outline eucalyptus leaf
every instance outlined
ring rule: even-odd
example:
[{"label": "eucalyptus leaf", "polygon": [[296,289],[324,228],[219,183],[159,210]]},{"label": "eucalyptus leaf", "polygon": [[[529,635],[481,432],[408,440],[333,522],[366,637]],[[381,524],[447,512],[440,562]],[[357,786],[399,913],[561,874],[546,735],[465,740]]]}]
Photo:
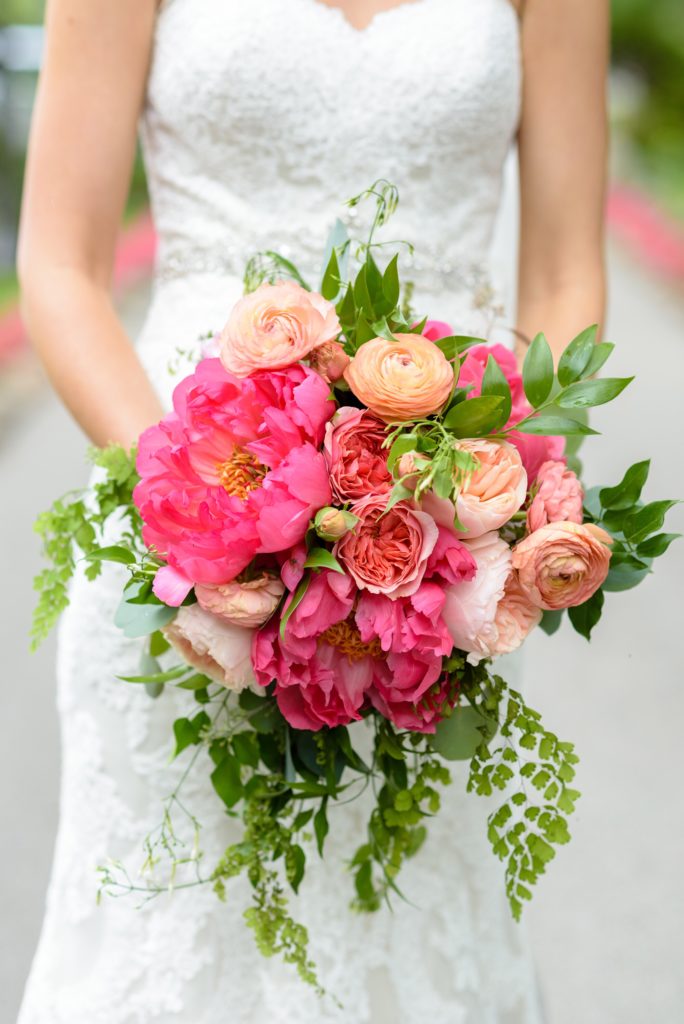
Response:
[{"label": "eucalyptus leaf", "polygon": [[545,610],[540,621],[540,628],[549,636],[555,634],[560,627],[562,622],[563,612],[556,610]]},{"label": "eucalyptus leaf", "polygon": [[651,534],[658,531],[663,526],[666,512],[679,502],[672,500],[663,500],[649,503],[626,517],[623,526],[624,535],[631,544],[639,544]]},{"label": "eucalyptus leaf", "polygon": [[569,618],[575,630],[588,640],[591,638],[591,632],[600,619],[604,603],[604,594],[600,588],[585,602],[579,606],[568,608],[568,614]]},{"label": "eucalyptus leaf", "polygon": [[589,361],[583,371],[583,377],[587,378],[592,376],[600,370],[612,353],[615,347],[614,344],[605,342],[595,344],[592,352]]},{"label": "eucalyptus leaf", "polygon": [[482,381],[481,392],[482,396],[497,396],[503,398],[503,405],[500,413],[503,425],[507,422],[511,414],[512,402],[510,386],[501,368],[493,355],[489,355]]},{"label": "eucalyptus leaf", "polygon": [[243,786],[241,781],[239,764],[236,758],[231,754],[227,754],[219,763],[211,774],[211,780],[215,790],[228,809],[234,807],[243,796]]},{"label": "eucalyptus leaf", "polygon": [[335,301],[339,293],[341,284],[340,275],[340,270],[336,250],[333,248],[321,284],[321,293],[326,300]]},{"label": "eucalyptus leaf", "polygon": [[600,489],[599,494],[600,505],[607,509],[630,509],[638,502],[643,488],[648,478],[650,467],[650,460],[644,460],[629,467],[620,483],[614,487],[607,487]]},{"label": "eucalyptus leaf", "polygon": [[498,394],[478,397],[464,401],[450,408],[443,421],[445,428],[452,432],[456,437],[479,437],[484,436],[501,427],[505,422],[504,415],[506,411],[504,399]]},{"label": "eucalyptus leaf", "polygon": [[590,361],[596,341],[598,330],[598,325],[593,325],[580,333],[565,349],[560,358],[558,368],[558,379],[561,386],[565,387],[580,379]]},{"label": "eucalyptus leaf", "polygon": [[522,433],[537,436],[570,436],[579,434],[584,435],[595,435],[599,432],[573,418],[544,412],[530,419],[523,421],[514,428]]},{"label": "eucalyptus leaf", "polygon": [[525,394],[532,407],[536,409],[544,403],[550,394],[554,380],[554,364],[552,352],[544,335],[540,332],[533,340],[525,356],[522,374]]},{"label": "eucalyptus leaf", "polygon": [[459,355],[468,349],[475,346],[488,344],[484,339],[468,336],[453,335],[436,340],[434,343],[442,352],[449,361],[453,360]]},{"label": "eucalyptus leaf", "polygon": [[109,546],[90,550],[87,555],[88,560],[93,561],[109,561],[129,565],[135,563],[136,559],[135,555],[127,549],[121,546]]},{"label": "eucalyptus leaf", "polygon": [[561,392],[556,399],[556,404],[563,409],[588,408],[605,404],[615,399],[631,382],[635,378],[603,378],[579,381],[570,385]]},{"label": "eucalyptus leaf", "polygon": [[325,548],[317,547],[310,550],[304,563],[304,568],[315,569],[328,569],[341,574],[345,574],[345,570],[335,556]]},{"label": "eucalyptus leaf", "polygon": [[637,558],[654,558],[663,555],[668,549],[671,543],[683,535],[676,533],[660,533],[652,536],[637,545]]},{"label": "eucalyptus leaf", "polygon": [[177,609],[169,607],[159,602],[155,603],[135,604],[127,600],[124,595],[115,613],[114,624],[121,629],[127,638],[138,638],[155,632],[171,622],[177,613]]}]

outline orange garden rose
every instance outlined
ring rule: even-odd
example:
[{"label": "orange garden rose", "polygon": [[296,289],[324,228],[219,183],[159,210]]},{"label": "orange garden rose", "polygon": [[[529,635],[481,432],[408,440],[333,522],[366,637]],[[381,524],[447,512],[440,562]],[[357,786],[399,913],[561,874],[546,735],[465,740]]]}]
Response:
[{"label": "orange garden rose", "polygon": [[219,338],[219,355],[225,369],[236,376],[245,377],[256,371],[284,368],[307,357],[317,347],[333,342],[340,331],[340,325],[334,305],[317,293],[307,291],[293,281],[282,281],[274,285],[264,283],[237,302]]},{"label": "orange garden rose", "polygon": [[558,610],[582,604],[594,594],[605,580],[609,569],[612,539],[608,533],[594,524],[579,524],[571,522],[554,522],[540,528],[520,541],[513,549],[512,564],[518,575],[520,585],[531,602],[544,610]]},{"label": "orange garden rose", "polygon": [[496,656],[510,653],[520,647],[528,635],[539,623],[542,617],[542,609],[532,603],[523,589],[515,572],[508,577],[503,597],[497,607],[494,623],[496,638],[490,649],[490,656]]},{"label": "orange garden rose", "polygon": [[396,341],[376,338],[362,345],[344,372],[344,378],[355,395],[374,413],[386,422],[411,420],[437,412],[448,399],[454,384],[453,369],[441,350],[431,341],[417,334],[396,334]]}]

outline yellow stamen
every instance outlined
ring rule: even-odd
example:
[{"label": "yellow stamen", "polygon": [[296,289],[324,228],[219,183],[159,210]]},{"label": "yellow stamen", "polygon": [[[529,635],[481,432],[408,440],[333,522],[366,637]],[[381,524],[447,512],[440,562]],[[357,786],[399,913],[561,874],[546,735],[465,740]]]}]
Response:
[{"label": "yellow stamen", "polygon": [[384,655],[378,637],[367,643],[362,641],[359,631],[354,623],[347,620],[338,623],[330,627],[321,635],[320,640],[338,649],[341,653],[346,655],[350,662],[357,661],[369,656],[381,659]]},{"label": "yellow stamen", "polygon": [[261,464],[253,454],[237,447],[226,461],[217,465],[220,483],[229,495],[237,497],[242,500],[246,498],[249,492],[259,487],[268,469]]}]

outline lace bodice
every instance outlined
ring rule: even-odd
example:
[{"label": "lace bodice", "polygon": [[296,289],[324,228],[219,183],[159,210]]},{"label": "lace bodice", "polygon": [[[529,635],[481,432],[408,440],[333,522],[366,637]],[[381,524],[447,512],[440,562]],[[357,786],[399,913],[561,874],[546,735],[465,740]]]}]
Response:
[{"label": "lace bodice", "polygon": [[[268,245],[295,259],[315,283],[326,233],[344,200],[384,175],[400,187],[401,205],[389,232],[420,247],[411,275],[425,312],[444,319],[464,316],[473,302],[473,285],[481,281],[500,194],[502,165],[517,124],[520,71],[516,13],[506,0],[414,0],[377,17],[362,33],[317,0],[165,0],[159,14],[141,132],[160,247],[156,287],[139,343],[141,359],[167,402],[176,379],[167,370],[177,348],[192,347],[199,335],[221,326],[239,295],[245,258]],[[143,642],[126,640],[112,623],[125,572],[110,566],[95,584],[76,578],[60,633],[58,676],[63,748],[60,827],[41,941],[19,1024],[426,1024],[537,1024],[535,991],[522,934],[510,921],[501,872],[485,841],[487,805],[465,794],[465,774],[459,767],[428,840],[401,877],[409,902],[366,918],[349,913],[350,883],[343,866],[360,840],[363,806],[342,806],[335,813],[323,865],[312,849],[295,913],[307,924],[321,976],[345,1007],[317,999],[284,964],[261,960],[240,917],[250,895],[241,879],[229,886],[225,905],[207,888],[176,891],[137,910],[135,899],[96,899],[98,866],[115,857],[139,884],[143,838],[160,826],[163,802],[188,764],[189,750],[170,765],[172,719],[197,711],[190,693],[166,691],[158,701],[116,678],[138,672]],[[202,824],[201,845],[208,866],[238,834],[210,786],[206,761],[189,776],[183,799]],[[176,836],[191,850],[194,832],[180,817]]]},{"label": "lace bodice", "polygon": [[154,215],[160,238],[159,266],[162,277],[215,268],[241,273],[246,257],[267,246],[297,258],[307,271],[318,271],[324,238],[343,201],[383,176],[398,185],[402,199],[390,236],[408,239],[420,248],[411,277],[432,292],[439,274],[441,290],[453,287],[456,269],[486,262],[500,195],[502,166],[519,118],[520,67],[517,15],[508,0],[411,0],[377,15],[364,31],[353,28],[341,10],[312,0],[166,0],[160,12],[142,131]]}]

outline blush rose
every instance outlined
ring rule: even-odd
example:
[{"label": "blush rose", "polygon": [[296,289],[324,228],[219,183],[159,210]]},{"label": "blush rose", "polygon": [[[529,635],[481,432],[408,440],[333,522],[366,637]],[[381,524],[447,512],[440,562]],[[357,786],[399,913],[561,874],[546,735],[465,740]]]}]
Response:
[{"label": "blush rose", "polygon": [[612,538],[605,530],[593,524],[579,524],[572,522],[554,522],[542,527],[521,540],[513,550],[513,568],[517,571],[520,584],[530,601],[542,609],[555,610],[581,605],[595,593],[605,580],[609,570]]}]

